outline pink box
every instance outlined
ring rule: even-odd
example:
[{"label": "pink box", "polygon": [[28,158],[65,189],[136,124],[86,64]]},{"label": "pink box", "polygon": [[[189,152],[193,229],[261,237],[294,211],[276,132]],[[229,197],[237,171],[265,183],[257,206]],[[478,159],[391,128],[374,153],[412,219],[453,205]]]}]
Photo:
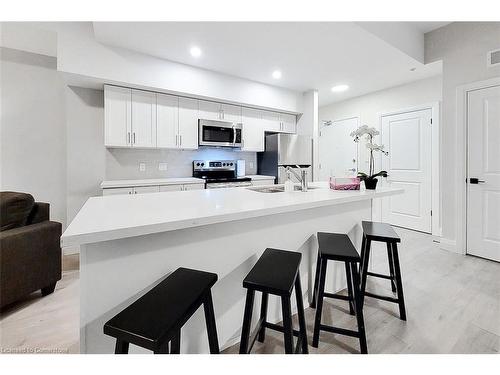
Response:
[{"label": "pink box", "polygon": [[360,179],[358,178],[340,178],[330,177],[329,184],[330,184],[330,188],[334,190],[360,190]]}]

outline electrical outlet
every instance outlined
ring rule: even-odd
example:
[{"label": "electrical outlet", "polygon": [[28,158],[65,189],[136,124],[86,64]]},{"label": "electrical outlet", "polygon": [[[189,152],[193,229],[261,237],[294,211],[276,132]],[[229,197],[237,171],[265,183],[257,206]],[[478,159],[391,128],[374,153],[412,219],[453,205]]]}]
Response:
[{"label": "electrical outlet", "polygon": [[158,170],[161,171],[166,171],[167,169],[167,163],[162,162],[164,163],[159,163],[158,166]]},{"label": "electrical outlet", "polygon": [[140,164],[139,162],[139,169],[141,172],[145,172],[146,170],[146,164],[141,162]]}]

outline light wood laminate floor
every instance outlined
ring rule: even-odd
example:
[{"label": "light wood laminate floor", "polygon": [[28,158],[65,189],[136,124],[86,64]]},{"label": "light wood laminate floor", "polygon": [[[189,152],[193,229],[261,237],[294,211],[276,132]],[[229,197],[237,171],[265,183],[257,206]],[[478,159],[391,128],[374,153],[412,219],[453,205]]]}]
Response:
[{"label": "light wood laminate floor", "polygon": [[[500,264],[475,257],[457,255],[437,248],[429,235],[403,229],[395,228],[402,238],[400,257],[408,319],[405,323],[399,319],[397,305],[366,297],[364,311],[369,353],[498,353],[500,349]],[[0,352],[30,352],[34,350],[45,352],[78,353],[78,331],[79,317],[78,261],[76,256],[65,257],[63,278],[52,295],[42,298],[39,293],[34,293],[22,302],[2,312],[0,319]],[[358,339],[321,332],[319,349],[310,347],[310,353],[358,353]],[[356,329],[355,319],[347,313],[346,302],[325,299],[322,322]],[[268,330],[265,343],[256,343],[252,353],[284,353],[282,334]],[[384,245],[374,243],[372,253],[374,271],[387,272],[387,253]],[[388,281],[369,278],[367,289],[380,293],[391,293]],[[306,316],[308,335],[311,343],[315,309],[306,308]],[[223,353],[238,353],[238,344],[226,349]],[[294,317],[296,328],[298,323]]]}]

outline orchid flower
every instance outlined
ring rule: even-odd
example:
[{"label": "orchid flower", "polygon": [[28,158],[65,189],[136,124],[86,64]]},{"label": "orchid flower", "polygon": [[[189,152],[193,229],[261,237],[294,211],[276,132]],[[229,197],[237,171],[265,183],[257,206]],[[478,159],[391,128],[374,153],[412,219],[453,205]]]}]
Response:
[{"label": "orchid flower", "polygon": [[380,176],[387,177],[387,171],[382,171],[377,174],[374,174],[374,159],[373,152],[376,151],[380,152],[387,156],[389,153],[386,151],[384,151],[384,145],[378,145],[373,142],[373,138],[381,133],[375,128],[366,125],[362,125],[354,131],[350,133],[350,136],[353,137],[355,142],[359,142],[359,141],[365,134],[367,137],[367,141],[366,146],[370,151],[369,172],[369,176],[363,173],[359,173],[358,176],[363,179],[371,179]]}]

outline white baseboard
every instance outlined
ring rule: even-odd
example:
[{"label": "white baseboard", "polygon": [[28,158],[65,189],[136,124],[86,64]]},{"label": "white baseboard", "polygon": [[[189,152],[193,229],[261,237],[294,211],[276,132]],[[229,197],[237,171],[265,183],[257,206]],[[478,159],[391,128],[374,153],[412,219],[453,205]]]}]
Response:
[{"label": "white baseboard", "polygon": [[461,253],[457,248],[456,241],[454,240],[449,239],[445,238],[438,238],[434,240],[434,241],[436,245],[439,248],[443,250],[449,251],[454,253],[461,254]]},{"label": "white baseboard", "polygon": [[68,246],[63,248],[63,255],[67,255],[78,254],[80,253],[80,247],[78,246]]}]

